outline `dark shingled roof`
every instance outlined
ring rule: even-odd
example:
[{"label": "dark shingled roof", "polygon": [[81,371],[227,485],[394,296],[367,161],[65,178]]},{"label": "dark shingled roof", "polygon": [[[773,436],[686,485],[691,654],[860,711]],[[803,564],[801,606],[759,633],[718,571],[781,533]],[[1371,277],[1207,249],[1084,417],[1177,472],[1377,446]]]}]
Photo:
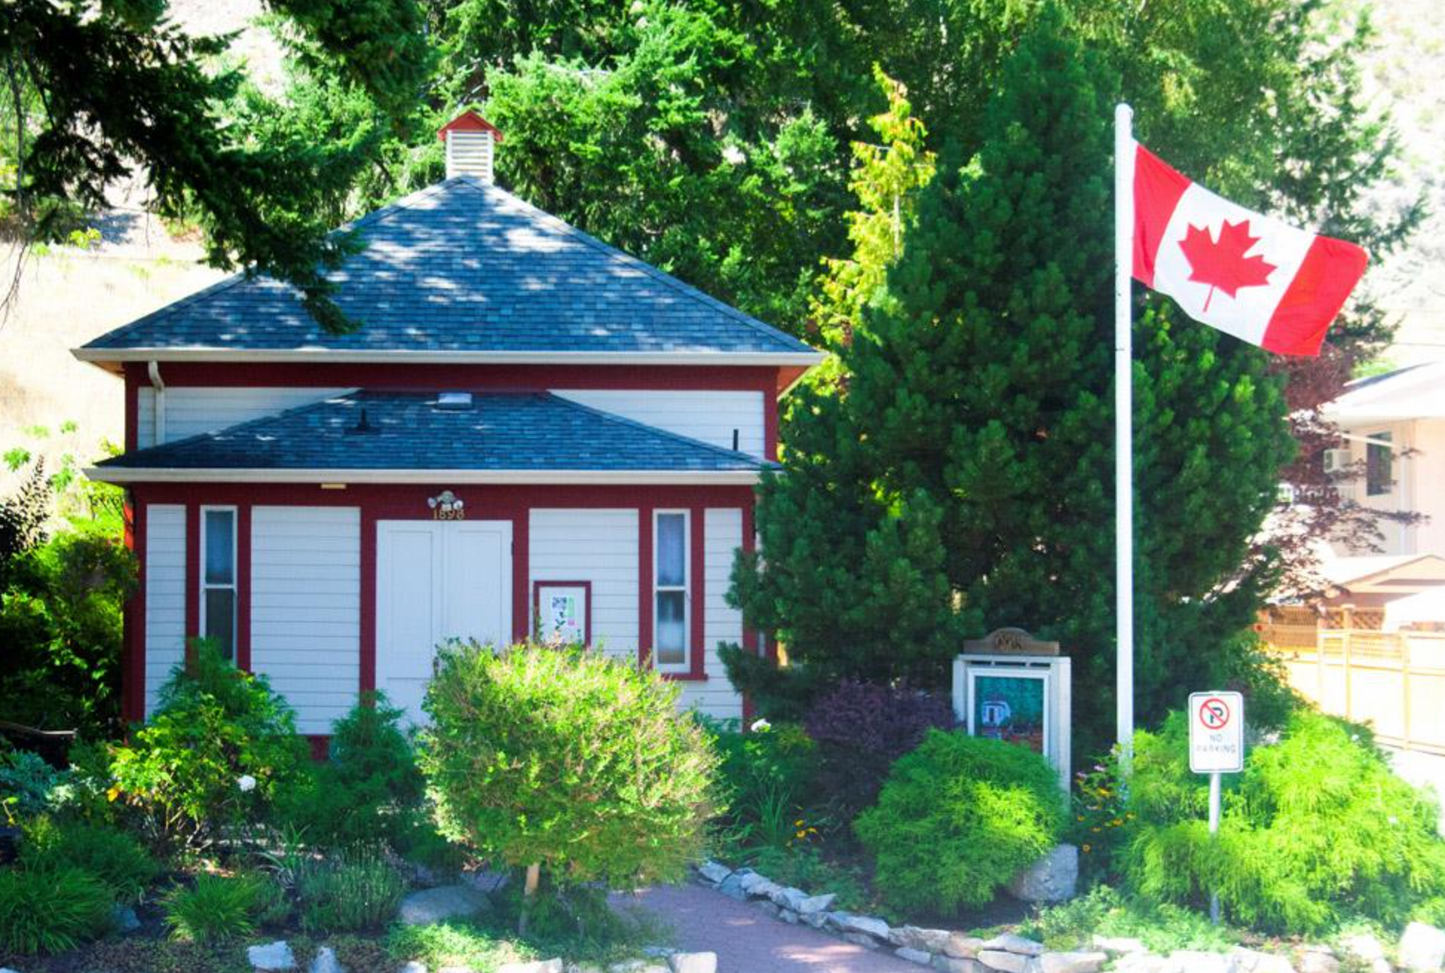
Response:
[{"label": "dark shingled roof", "polygon": [[91,352],[142,348],[365,352],[534,352],[792,354],[812,352],[806,345],[591,237],[497,187],[463,175],[419,192],[356,222],[367,244],[329,278],[338,284],[337,304],[363,327],[348,335],[329,335],[304,311],[296,289],[270,278],[233,277],[94,340],[84,348]]},{"label": "dark shingled roof", "polygon": [[[102,469],[428,470],[625,471],[759,471],[774,464],[583,406],[547,393],[475,393],[470,407],[443,407],[434,393],[360,391],[228,428],[110,458],[97,465]],[[370,431],[357,431],[363,412]]]}]

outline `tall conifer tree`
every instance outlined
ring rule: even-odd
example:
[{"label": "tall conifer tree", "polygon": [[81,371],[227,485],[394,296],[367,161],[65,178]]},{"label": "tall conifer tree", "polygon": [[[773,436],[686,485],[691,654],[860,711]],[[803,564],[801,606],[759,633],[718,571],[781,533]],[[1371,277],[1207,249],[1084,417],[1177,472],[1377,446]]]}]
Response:
[{"label": "tall conifer tree", "polygon": [[[1075,713],[1083,747],[1102,745],[1111,724],[1114,644],[1113,517],[1111,108],[1118,95],[1111,71],[1077,40],[1066,15],[1055,5],[1043,13],[1011,54],[983,118],[982,149],[969,160],[947,154],[921,200],[917,225],[889,279],[889,294],[864,314],[864,326],[842,357],[853,378],[837,401],[800,403],[786,440],[788,473],[765,484],[758,518],[767,567],[740,564],[736,591],[752,624],[778,632],[802,674],[906,677],[940,684],[961,637],[1012,624],[1061,641],[1075,661]],[[1240,574],[1249,542],[1273,503],[1279,465],[1291,454],[1283,398],[1263,352],[1173,316],[1167,305],[1154,302],[1136,316],[1137,596],[1140,620],[1138,680],[1142,717],[1157,715],[1192,689],[1228,676],[1231,640],[1250,620],[1268,566]],[[770,682],[734,655],[734,670],[764,700]]]}]

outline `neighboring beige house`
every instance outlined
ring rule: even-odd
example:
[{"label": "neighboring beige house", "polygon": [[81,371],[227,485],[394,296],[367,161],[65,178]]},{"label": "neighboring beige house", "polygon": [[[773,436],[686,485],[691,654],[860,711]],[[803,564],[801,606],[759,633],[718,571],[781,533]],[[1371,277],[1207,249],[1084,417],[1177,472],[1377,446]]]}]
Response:
[{"label": "neighboring beige house", "polygon": [[1326,408],[1326,414],[1346,432],[1340,449],[1326,453],[1326,469],[1365,459],[1367,475],[1346,485],[1349,496],[1365,506],[1383,510],[1402,510],[1420,512],[1427,519],[1415,524],[1382,523],[1382,550],[1372,552],[1337,550],[1336,555],[1353,560],[1356,555],[1445,555],[1445,362],[1430,362],[1351,382],[1346,393]]}]

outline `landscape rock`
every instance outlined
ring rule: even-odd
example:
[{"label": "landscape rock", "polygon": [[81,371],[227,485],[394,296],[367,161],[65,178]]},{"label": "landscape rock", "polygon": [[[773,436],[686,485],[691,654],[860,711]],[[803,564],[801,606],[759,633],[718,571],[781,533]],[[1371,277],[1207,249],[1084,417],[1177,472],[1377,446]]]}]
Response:
[{"label": "landscape rock", "polygon": [[1164,967],[1170,973],[1238,973],[1234,961],[1220,953],[1196,950],[1179,950],[1170,954]]},{"label": "landscape rock", "polygon": [[404,925],[426,925],[452,918],[461,918],[473,916],[488,907],[487,897],[475,889],[465,885],[457,884],[416,891],[408,894],[402,900],[399,911],[399,918]]},{"label": "landscape rock", "polygon": [[895,950],[895,955],[909,962],[924,966],[931,966],[932,954],[926,951],[905,947],[900,947]]},{"label": "landscape rock", "polygon": [[1301,948],[1297,967],[1300,973],[1338,973],[1341,963],[1327,947],[1313,946],[1305,946]]},{"label": "landscape rock", "polygon": [[754,887],[760,884],[768,881],[764,876],[750,869],[741,869],[733,873],[738,879],[739,887],[745,892],[751,892]]},{"label": "landscape rock", "polygon": [[732,874],[732,870],[715,861],[707,860],[697,867],[698,874],[716,886],[725,880]]},{"label": "landscape rock", "polygon": [[1433,926],[1420,922],[1411,922],[1406,928],[1399,943],[1398,957],[1401,967],[1414,973],[1439,970],[1445,965],[1445,932]]},{"label": "landscape rock", "polygon": [[1294,968],[1288,958],[1280,955],[1235,946],[1227,955],[1241,973],[1295,973]]},{"label": "landscape rock", "polygon": [[140,928],[141,924],[134,909],[130,907],[117,904],[112,909],[112,921],[117,931],[122,934],[130,933]]},{"label": "landscape rock", "polygon": [[277,941],[266,945],[251,946],[247,950],[247,958],[253,968],[266,971],[288,971],[296,968],[296,960],[288,943],[284,941]]},{"label": "landscape rock", "polygon": [[1108,959],[1107,954],[1101,951],[1073,951],[1069,952],[1045,952],[1039,958],[1041,973],[1099,973]]},{"label": "landscape rock", "polygon": [[778,902],[777,896],[784,892],[783,888],[770,880],[763,879],[753,883],[745,890],[750,897],[765,898]]},{"label": "landscape rock", "polygon": [[559,957],[546,960],[505,963],[497,967],[495,973],[564,973],[564,962]]},{"label": "landscape rock", "polygon": [[924,928],[908,925],[895,927],[890,930],[889,939],[896,946],[933,953],[945,953],[952,934],[946,930]]},{"label": "landscape rock", "polygon": [[669,973],[667,966],[643,960],[630,960],[612,964],[608,968],[608,973]]},{"label": "landscape rock", "polygon": [[1168,962],[1162,957],[1152,953],[1144,951],[1123,954],[1116,962],[1114,969],[1115,973],[1162,973]]},{"label": "landscape rock", "polygon": [[821,929],[826,925],[828,918],[828,914],[824,912],[816,912],[812,913],[800,913],[799,915],[801,922],[815,929]]},{"label": "landscape rock", "polygon": [[1028,973],[1031,957],[1021,954],[1000,950],[986,949],[979,952],[977,958],[982,964],[992,970],[1000,971],[1000,973]]},{"label": "landscape rock", "polygon": [[957,932],[950,934],[943,950],[949,957],[972,960],[977,958],[979,951],[985,947],[985,941],[977,937],[968,936]]},{"label": "landscape rock", "polygon": [[718,958],[715,952],[707,951],[691,953],[681,952],[673,954],[669,959],[669,963],[672,973],[716,973],[718,964]]},{"label": "landscape rock", "polygon": [[731,874],[717,886],[717,890],[723,894],[738,901],[746,901],[748,897],[745,885],[749,880],[754,877],[754,873],[747,873],[739,871]]},{"label": "landscape rock", "polygon": [[880,940],[888,940],[890,931],[888,924],[880,919],[843,912],[830,913],[834,927],[844,934],[855,933],[873,937]]},{"label": "landscape rock", "polygon": [[980,950],[997,951],[1002,951],[1030,957],[1039,956],[1046,950],[1043,944],[1012,933],[1007,933],[985,941],[980,946]]},{"label": "landscape rock", "polygon": [[1102,936],[1095,934],[1092,939],[1092,943],[1095,948],[1116,955],[1147,952],[1147,948],[1140,939],[1129,937],[1110,937]]},{"label": "landscape rock", "polygon": [[781,907],[778,918],[785,923],[797,925],[799,921],[799,914],[791,909]]},{"label": "landscape rock", "polygon": [[496,892],[503,888],[508,884],[510,876],[505,872],[498,872],[483,868],[473,870],[463,871],[458,877],[461,882],[478,891],[488,894]]},{"label": "landscape rock", "polygon": [[804,898],[794,909],[801,914],[812,914],[821,913],[830,908],[836,896],[833,892]]},{"label": "landscape rock", "polygon": [[329,947],[321,945],[310,966],[310,973],[345,973],[345,969],[338,959],[334,951]]},{"label": "landscape rock", "polygon": [[1078,848],[1070,844],[1059,844],[1041,859],[1019,873],[1009,882],[1008,891],[1016,898],[1028,903],[1055,903],[1065,901],[1075,896],[1078,882]]},{"label": "landscape rock", "polygon": [[806,893],[799,889],[792,887],[779,889],[771,894],[770,897],[777,905],[795,912],[802,911],[798,908],[808,897]]},{"label": "landscape rock", "polygon": [[769,900],[759,900],[754,903],[759,909],[759,910],[770,916],[775,918],[780,914],[781,910],[779,906]]},{"label": "landscape rock", "polygon": [[425,964],[419,961],[414,960],[408,962],[400,969],[399,973],[429,973]]},{"label": "landscape rock", "polygon": [[1384,945],[1373,935],[1365,933],[1348,936],[1340,941],[1340,946],[1347,955],[1368,964],[1385,957]]},{"label": "landscape rock", "polygon": [[933,958],[933,968],[941,973],[984,973],[984,967],[974,959],[935,954]]},{"label": "landscape rock", "polygon": [[878,941],[868,934],[857,932],[846,932],[841,935],[844,940],[871,950],[880,948]]}]

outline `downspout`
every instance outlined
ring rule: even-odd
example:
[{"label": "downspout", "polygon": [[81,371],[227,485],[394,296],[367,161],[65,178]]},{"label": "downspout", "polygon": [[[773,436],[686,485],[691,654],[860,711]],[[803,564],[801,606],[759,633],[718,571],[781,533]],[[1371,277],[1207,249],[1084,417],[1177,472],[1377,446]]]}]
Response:
[{"label": "downspout", "polygon": [[155,391],[153,417],[153,445],[159,446],[165,443],[165,437],[166,399],[165,398],[166,386],[161,376],[158,361],[153,360],[148,363],[148,375],[152,386]]}]

